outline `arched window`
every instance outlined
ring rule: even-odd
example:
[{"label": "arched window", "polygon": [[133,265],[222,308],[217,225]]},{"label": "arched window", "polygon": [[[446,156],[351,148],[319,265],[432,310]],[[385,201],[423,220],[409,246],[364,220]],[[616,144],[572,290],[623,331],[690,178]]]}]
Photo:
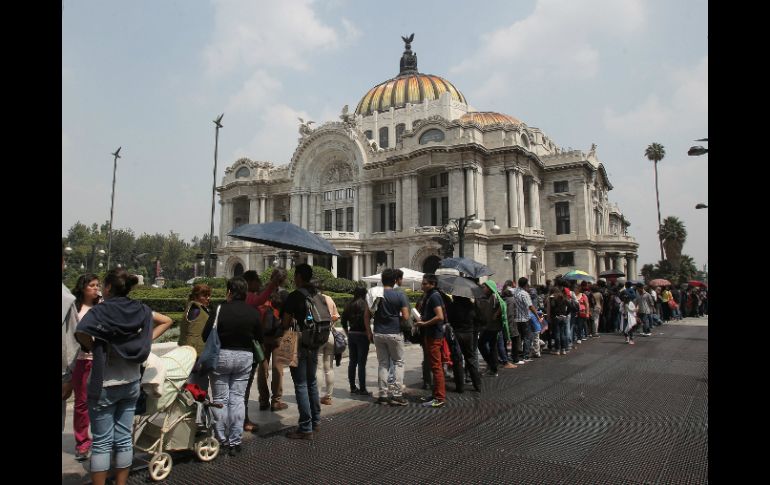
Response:
[{"label": "arched window", "polygon": [[379,129],[379,146],[382,148],[388,148],[389,146],[388,135],[388,127],[384,127]]},{"label": "arched window", "polygon": [[404,123],[400,123],[396,125],[396,144],[400,143],[403,137],[403,133],[405,132],[405,125]]},{"label": "arched window", "polygon": [[429,142],[436,141],[443,141],[445,137],[443,131],[436,129],[430,129],[423,133],[420,137],[419,144],[425,144]]},{"label": "arched window", "polygon": [[246,167],[242,167],[237,170],[235,177],[235,179],[249,177],[250,173],[249,169]]},{"label": "arched window", "polygon": [[522,140],[522,146],[525,148],[529,149],[530,147],[530,143],[528,138],[526,134],[522,134],[521,138]]}]

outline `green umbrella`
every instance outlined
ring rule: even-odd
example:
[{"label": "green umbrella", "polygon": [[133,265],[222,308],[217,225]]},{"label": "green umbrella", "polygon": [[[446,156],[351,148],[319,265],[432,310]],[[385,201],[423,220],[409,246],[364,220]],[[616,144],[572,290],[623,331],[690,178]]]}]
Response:
[{"label": "green umbrella", "polygon": [[578,280],[590,282],[594,282],[595,278],[586,272],[581,270],[574,270],[565,274],[562,278],[569,280]]}]

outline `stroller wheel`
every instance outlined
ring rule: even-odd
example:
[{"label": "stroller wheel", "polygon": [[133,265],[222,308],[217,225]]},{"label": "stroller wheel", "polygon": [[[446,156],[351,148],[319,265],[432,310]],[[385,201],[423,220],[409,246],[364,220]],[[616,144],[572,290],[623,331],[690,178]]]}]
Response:
[{"label": "stroller wheel", "polygon": [[196,442],[194,447],[195,453],[198,459],[204,462],[210,461],[216,458],[220,450],[220,444],[215,438],[208,436],[199,441]]},{"label": "stroller wheel", "polygon": [[149,463],[149,467],[148,467],[151,478],[155,481],[160,481],[165,479],[170,473],[173,464],[171,456],[167,453],[163,452],[153,456]]}]

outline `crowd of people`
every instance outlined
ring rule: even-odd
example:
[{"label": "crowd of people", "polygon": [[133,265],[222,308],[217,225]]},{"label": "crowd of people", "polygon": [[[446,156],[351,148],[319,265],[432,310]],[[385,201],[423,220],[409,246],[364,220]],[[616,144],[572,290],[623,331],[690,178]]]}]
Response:
[{"label": "crowd of people", "polygon": [[[238,456],[244,432],[258,432],[258,426],[249,420],[249,393],[256,374],[260,411],[281,411],[289,406],[282,400],[285,362],[276,356],[287,331],[307,332],[314,318],[328,321],[333,330],[309,345],[303,337],[290,368],[299,416],[297,428],[285,434],[289,439],[312,439],[320,428],[321,407],[332,403],[335,359],[338,366],[341,356],[335,346],[335,326],[339,320],[350,350],[347,373],[351,395],[371,396],[375,405],[408,406],[404,384],[405,344],[411,342],[423,346],[423,389],[431,389],[430,396],[420,398],[422,407],[442,408],[447,400],[446,381],[453,382],[455,392],[464,392],[467,385],[479,394],[483,391],[482,377],[497,378],[501,369],[514,369],[541,357],[544,352],[564,357],[586,340],[600,337],[600,333],[623,333],[628,344],[634,344],[634,335],[650,336],[653,328],[670,320],[708,313],[707,291],[701,288],[651,287],[639,283],[608,284],[601,279],[596,285],[559,278],[543,286],[531,287],[526,277],[505,281],[501,289],[490,278],[480,284],[476,297],[452,296],[441,290],[437,275],[424,274],[421,299],[413,308],[401,285],[403,274],[399,269],[384,268],[380,290],[357,288],[340,315],[333,300],[322,292],[310,266],[302,263],[295,268],[294,291],[285,290],[287,271],[277,267],[264,287],[256,272],[250,271],[227,281],[226,301],[215,310],[211,308],[211,288],[204,284],[193,285],[180,327],[178,344],[191,346],[200,356],[214,328],[221,346],[217,364],[210,372],[195,364],[188,381],[210,391],[213,404],[214,435],[227,455]],[[96,274],[81,275],[71,293],[63,284],[62,317],[62,394],[64,431],[64,402],[75,390],[74,429],[77,461],[89,460],[93,483],[104,484],[114,451],[115,483],[126,483],[133,453],[131,433],[141,374],[140,367],[150,353],[151,342],[171,326],[171,319],[128,297],[138,278],[119,268],[110,270],[102,283]],[[378,363],[376,390],[367,390],[366,362],[373,343]],[[256,340],[264,350],[264,360],[256,362],[253,345]],[[323,378],[321,390],[316,375],[320,367]],[[480,368],[479,353],[486,369]]]}]

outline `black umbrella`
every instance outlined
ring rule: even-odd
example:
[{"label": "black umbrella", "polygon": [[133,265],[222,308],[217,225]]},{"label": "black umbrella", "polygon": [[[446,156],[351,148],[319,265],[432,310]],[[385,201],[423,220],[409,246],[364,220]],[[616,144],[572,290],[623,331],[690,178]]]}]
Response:
[{"label": "black umbrella", "polygon": [[609,269],[611,270],[602,271],[599,275],[600,277],[615,276],[625,276],[624,272],[618,269]]},{"label": "black umbrella", "polygon": [[338,252],[330,242],[290,222],[275,221],[261,224],[249,224],[241,225],[231,231],[226,235],[242,240],[259,243],[278,248],[303,252],[339,256]]},{"label": "black umbrella", "polygon": [[473,281],[467,278],[453,275],[440,274],[436,275],[438,282],[437,288],[442,291],[453,296],[458,296],[470,298],[479,298],[485,295],[481,287]]},{"label": "black umbrella", "polygon": [[488,276],[495,273],[487,266],[469,258],[461,257],[453,257],[451,258],[446,258],[441,260],[439,266],[441,268],[453,268],[463,273],[467,276],[473,278],[478,278],[482,276]]}]

